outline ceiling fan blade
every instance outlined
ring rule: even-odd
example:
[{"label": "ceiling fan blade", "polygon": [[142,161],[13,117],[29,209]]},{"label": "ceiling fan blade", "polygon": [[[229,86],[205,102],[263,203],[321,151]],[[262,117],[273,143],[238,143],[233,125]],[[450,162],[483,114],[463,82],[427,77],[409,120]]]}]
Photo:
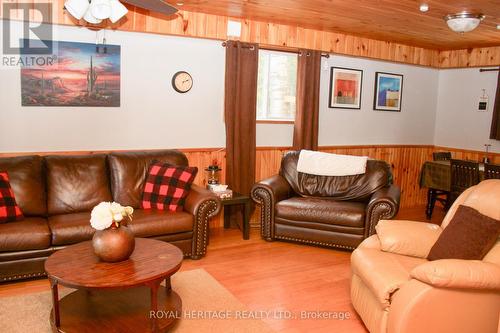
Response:
[{"label": "ceiling fan blade", "polygon": [[137,7],[146,9],[155,12],[167,15],[171,15],[177,12],[178,10],[176,8],[161,0],[121,0],[121,1],[132,5]]}]

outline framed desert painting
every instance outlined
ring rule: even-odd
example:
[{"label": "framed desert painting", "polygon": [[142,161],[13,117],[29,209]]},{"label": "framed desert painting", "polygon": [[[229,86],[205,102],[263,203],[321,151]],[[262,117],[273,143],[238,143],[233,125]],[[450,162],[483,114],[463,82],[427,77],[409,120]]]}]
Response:
[{"label": "framed desert painting", "polygon": [[400,112],[401,110],[402,93],[403,83],[403,75],[390,73],[376,72],[375,83],[374,106],[374,110],[389,111],[393,111]]},{"label": "framed desert painting", "polygon": [[336,67],[331,67],[329,101],[329,107],[332,108],[355,109],[361,109],[361,101],[362,81],[363,71],[355,69]]},{"label": "framed desert painting", "polygon": [[95,43],[88,43],[57,41],[53,41],[55,51],[53,61],[42,64],[25,65],[21,67],[21,84],[22,106],[45,106],[102,107],[120,107],[120,45],[107,45],[97,48]]}]

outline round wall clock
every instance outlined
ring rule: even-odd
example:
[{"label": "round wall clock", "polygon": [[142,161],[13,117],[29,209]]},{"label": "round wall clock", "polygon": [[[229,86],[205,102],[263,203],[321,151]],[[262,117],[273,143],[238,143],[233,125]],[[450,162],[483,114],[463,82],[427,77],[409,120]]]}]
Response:
[{"label": "round wall clock", "polygon": [[187,72],[183,71],[178,71],[180,72],[175,73],[172,78],[172,85],[175,90],[180,93],[185,93],[189,91],[192,88],[193,84],[193,80],[191,75]]}]

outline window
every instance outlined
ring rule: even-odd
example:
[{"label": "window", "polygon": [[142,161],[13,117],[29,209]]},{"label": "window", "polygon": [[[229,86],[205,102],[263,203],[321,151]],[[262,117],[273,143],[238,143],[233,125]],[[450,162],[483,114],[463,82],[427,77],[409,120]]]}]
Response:
[{"label": "window", "polygon": [[296,90],[297,68],[297,54],[264,50],[259,50],[258,78],[257,91],[257,121],[294,121],[296,110]]}]

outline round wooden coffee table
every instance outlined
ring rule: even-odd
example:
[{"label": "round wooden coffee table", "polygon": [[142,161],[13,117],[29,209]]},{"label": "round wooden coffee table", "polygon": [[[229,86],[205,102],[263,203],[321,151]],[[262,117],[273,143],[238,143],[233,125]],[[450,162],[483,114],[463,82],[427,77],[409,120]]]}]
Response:
[{"label": "round wooden coffee table", "polygon": [[[53,254],[46,260],[45,267],[51,286],[53,302],[53,307],[50,317],[53,332],[164,332],[169,328],[181,317],[182,303],[181,298],[170,288],[170,278],[181,266],[183,255],[178,248],[165,242],[151,239],[136,238],[135,250],[128,260],[116,263],[101,262],[94,254],[91,242],[84,242],[70,246]],[[59,299],[58,292],[58,284],[78,290]],[[159,285],[164,279],[167,287]]]}]

